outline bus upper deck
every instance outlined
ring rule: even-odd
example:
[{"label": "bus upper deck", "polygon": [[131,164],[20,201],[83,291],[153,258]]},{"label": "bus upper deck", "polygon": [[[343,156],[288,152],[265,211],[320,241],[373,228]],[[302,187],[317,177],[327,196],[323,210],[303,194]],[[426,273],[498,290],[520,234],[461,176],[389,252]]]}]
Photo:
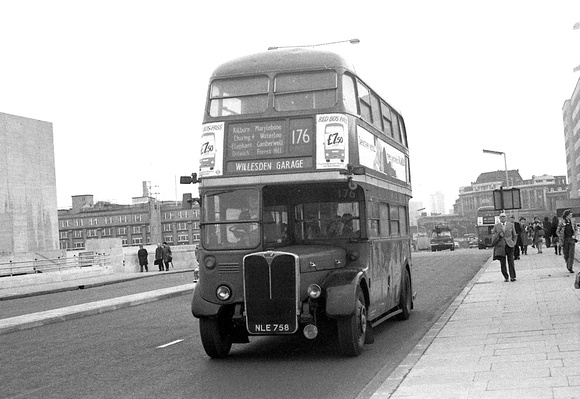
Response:
[{"label": "bus upper deck", "polygon": [[202,149],[199,174],[201,187],[228,184],[227,177],[257,176],[268,182],[268,175],[275,175],[275,179],[297,179],[297,173],[317,173],[319,177],[311,175],[307,179],[344,179],[349,165],[364,166],[365,173],[405,188],[410,196],[410,179],[407,138],[403,118],[354,74],[354,67],[341,57],[331,52],[299,49],[271,51],[230,61],[217,68],[210,80],[207,105],[202,132]]}]

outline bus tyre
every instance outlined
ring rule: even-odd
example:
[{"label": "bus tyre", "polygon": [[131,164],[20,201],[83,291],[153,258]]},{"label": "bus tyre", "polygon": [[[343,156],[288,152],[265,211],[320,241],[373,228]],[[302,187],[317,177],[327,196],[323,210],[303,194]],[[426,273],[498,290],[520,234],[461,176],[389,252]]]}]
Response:
[{"label": "bus tyre", "polygon": [[402,311],[397,317],[398,320],[407,320],[409,319],[412,307],[412,300],[411,285],[409,273],[406,269],[403,274],[399,303],[399,307]]},{"label": "bus tyre", "polygon": [[338,338],[340,350],[343,355],[352,357],[360,355],[365,342],[367,323],[367,310],[363,294],[359,285],[356,291],[356,305],[355,314],[347,317],[339,318],[337,322],[338,332]]},{"label": "bus tyre", "polygon": [[228,355],[232,345],[232,340],[228,330],[219,316],[215,318],[200,318],[199,320],[201,340],[206,354],[212,358],[223,358]]}]

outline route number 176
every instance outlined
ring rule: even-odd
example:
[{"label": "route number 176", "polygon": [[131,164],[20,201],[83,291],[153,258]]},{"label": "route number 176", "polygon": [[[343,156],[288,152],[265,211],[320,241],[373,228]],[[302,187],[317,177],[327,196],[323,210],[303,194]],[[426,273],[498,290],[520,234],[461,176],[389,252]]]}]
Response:
[{"label": "route number 176", "polygon": [[339,189],[338,192],[338,198],[341,199],[356,199],[356,190],[352,190],[348,189],[344,188],[346,189]]},{"label": "route number 176", "polygon": [[311,138],[307,128],[305,129],[293,129],[292,132],[292,143],[293,145],[305,143],[309,143]]}]

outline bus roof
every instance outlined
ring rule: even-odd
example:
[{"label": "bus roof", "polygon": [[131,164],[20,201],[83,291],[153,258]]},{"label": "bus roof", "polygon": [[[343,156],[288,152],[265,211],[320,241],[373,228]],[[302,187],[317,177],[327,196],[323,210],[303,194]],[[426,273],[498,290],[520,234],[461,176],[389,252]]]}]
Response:
[{"label": "bus roof", "polygon": [[217,67],[212,74],[212,78],[264,73],[297,70],[303,70],[327,68],[342,68],[355,73],[354,65],[348,61],[343,57],[335,53],[328,51],[316,50],[305,48],[292,48],[290,49],[284,49],[267,51],[237,58],[224,63]]}]

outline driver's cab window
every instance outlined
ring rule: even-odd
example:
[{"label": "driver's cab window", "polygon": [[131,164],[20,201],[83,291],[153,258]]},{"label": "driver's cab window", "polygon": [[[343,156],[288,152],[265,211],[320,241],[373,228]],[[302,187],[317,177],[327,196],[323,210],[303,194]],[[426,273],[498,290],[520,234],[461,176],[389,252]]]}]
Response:
[{"label": "driver's cab window", "polygon": [[245,189],[214,192],[207,193],[204,197],[205,202],[203,220],[206,231],[204,245],[209,249],[253,248],[259,245],[260,238],[258,221],[259,217],[259,191],[254,189]]},{"label": "driver's cab window", "polygon": [[265,207],[263,213],[263,238],[265,246],[274,246],[289,243],[288,224],[288,213],[286,205],[281,206]]}]

